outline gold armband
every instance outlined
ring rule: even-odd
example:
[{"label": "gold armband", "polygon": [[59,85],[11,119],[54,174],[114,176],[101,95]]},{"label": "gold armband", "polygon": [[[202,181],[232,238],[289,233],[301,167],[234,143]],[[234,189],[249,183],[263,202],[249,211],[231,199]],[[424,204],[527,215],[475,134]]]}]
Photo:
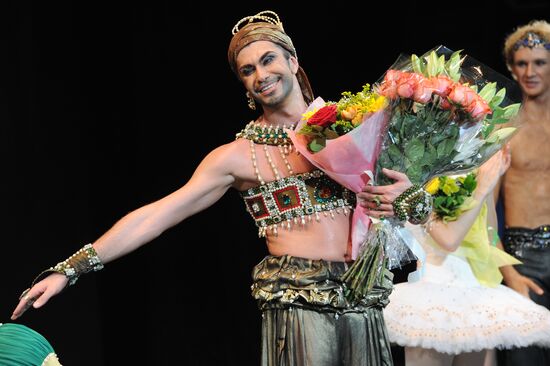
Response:
[{"label": "gold armband", "polygon": [[402,221],[408,221],[414,225],[425,223],[428,219],[432,211],[433,205],[433,200],[431,195],[418,185],[413,185],[396,198],[396,200],[392,203],[396,217]]},{"label": "gold armband", "polygon": [[68,285],[73,285],[78,279],[80,275],[93,271],[99,271],[104,267],[91,243],[84,246],[75,253],[65,260],[48,269],[45,270],[36,277],[32,284],[33,285],[41,279],[45,275],[51,273],[59,273],[65,275],[69,280]]}]

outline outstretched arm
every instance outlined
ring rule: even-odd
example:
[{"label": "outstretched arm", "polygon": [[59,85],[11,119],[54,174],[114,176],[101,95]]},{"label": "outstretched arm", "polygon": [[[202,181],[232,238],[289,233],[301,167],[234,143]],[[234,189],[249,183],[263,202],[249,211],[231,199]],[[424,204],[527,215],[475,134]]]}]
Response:
[{"label": "outstretched arm", "polygon": [[174,226],[190,216],[207,208],[220,199],[225,192],[230,188],[234,181],[234,177],[229,170],[229,166],[223,157],[224,151],[214,151],[205,158],[198,167],[189,181],[183,187],[163,198],[129,213],[120,220],[109,230],[98,239],[93,245],[103,263],[107,263],[132,251],[157,237],[169,228]]},{"label": "outstretched arm", "polygon": [[[132,251],[156,238],[166,230],[190,216],[207,208],[220,199],[235,181],[234,171],[236,154],[230,153],[231,145],[225,145],[209,153],[199,165],[191,178],[183,187],[159,200],[141,207],[124,216],[116,224],[93,243],[93,247],[102,263],[107,263]],[[38,308],[44,305],[50,298],[63,290],[68,285],[68,277],[58,273],[53,273],[25,291],[10,319],[15,320],[31,307]]]}]

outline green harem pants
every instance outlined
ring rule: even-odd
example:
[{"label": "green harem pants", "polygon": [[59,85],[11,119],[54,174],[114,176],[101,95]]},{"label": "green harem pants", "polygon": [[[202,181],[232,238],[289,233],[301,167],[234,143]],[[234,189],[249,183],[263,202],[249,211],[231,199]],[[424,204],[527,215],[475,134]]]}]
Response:
[{"label": "green harem pants", "polygon": [[344,295],[344,288],[340,278],[347,268],[346,263],[307,259],[288,256],[266,256],[253,270],[252,295],[258,302],[262,315],[262,366],[393,366],[390,345],[383,317],[382,308],[388,304],[388,297],[392,289],[392,273],[386,270],[382,283],[376,284],[371,292],[358,304],[349,304]]}]

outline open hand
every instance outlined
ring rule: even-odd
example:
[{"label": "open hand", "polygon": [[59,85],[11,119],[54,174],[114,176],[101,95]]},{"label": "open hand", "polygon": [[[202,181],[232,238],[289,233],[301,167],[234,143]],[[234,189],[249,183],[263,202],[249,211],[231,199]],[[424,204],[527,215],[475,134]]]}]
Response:
[{"label": "open hand", "polygon": [[529,291],[532,291],[538,295],[542,295],[544,293],[543,289],[539,286],[531,279],[518,273],[518,274],[510,278],[505,278],[505,284],[517,292],[529,298]]},{"label": "open hand", "polygon": [[21,295],[18,304],[12,314],[11,320],[15,320],[31,307],[35,308],[39,308],[48,302],[48,300],[63,290],[68,285],[68,280],[66,276],[58,273],[53,273],[37,283],[31,288],[24,291]]}]

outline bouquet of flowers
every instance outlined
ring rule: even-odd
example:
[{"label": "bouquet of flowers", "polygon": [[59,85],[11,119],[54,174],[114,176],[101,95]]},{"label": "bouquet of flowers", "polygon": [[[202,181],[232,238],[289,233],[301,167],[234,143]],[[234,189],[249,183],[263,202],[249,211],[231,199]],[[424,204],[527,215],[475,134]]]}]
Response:
[{"label": "bouquet of flowers", "polygon": [[[294,130],[287,131],[297,150],[316,166],[337,182],[355,192],[360,192],[366,183],[371,179],[367,173],[374,169],[374,164],[379,153],[381,139],[376,137],[381,135],[388,120],[387,98],[375,93],[367,83],[361,91],[354,94],[345,91],[337,102],[329,101],[325,102],[322,98],[318,97],[310,104],[303,117]],[[352,221],[353,230],[352,235],[352,259],[357,257],[359,247],[370,224],[370,219],[358,205],[353,212]]]},{"label": "bouquet of flowers", "polygon": [[[377,92],[389,98],[390,119],[383,134],[381,150],[375,165],[374,183],[383,185],[392,183],[382,172],[382,167],[405,173],[416,187],[421,187],[436,176],[466,173],[480,166],[499,150],[512,136],[517,129],[517,122],[514,118],[521,104],[514,103],[506,93],[513,85],[510,81],[469,56],[462,56],[461,51],[453,52],[441,45],[421,56],[401,56],[385,74],[384,78],[376,87]],[[362,297],[371,289],[372,277],[380,276],[380,270],[364,265],[371,262],[373,248],[380,247],[378,255],[388,261],[388,267],[393,268],[399,265],[399,260],[387,255],[393,246],[399,246],[400,237],[395,235],[403,221],[410,220],[415,214],[401,209],[397,200],[394,204],[396,217],[376,223],[370,227],[361,250],[363,254],[351,266],[343,278],[348,285],[351,301]]]},{"label": "bouquet of flowers", "polygon": [[[436,176],[465,173],[478,167],[500,149],[516,130],[516,123],[513,118],[519,110],[519,103],[513,103],[505,89],[515,86],[512,82],[472,58],[439,45],[420,57],[401,55],[386,73],[383,79],[374,86],[374,92],[387,98],[387,106],[373,114],[380,116],[380,121],[367,119],[358,127],[372,126],[363,140],[343,141],[337,144],[338,149],[333,149],[331,159],[335,161],[334,169],[338,169],[338,163],[344,165],[347,175],[364,176],[364,171],[371,171],[369,184],[384,185],[393,182],[381,172],[383,167],[405,173],[418,190]],[[414,250],[410,243],[402,234],[403,221],[410,220],[414,212],[394,203],[396,217],[382,220],[375,220],[374,224],[358,225],[353,221],[352,242],[354,262],[342,278],[346,284],[348,298],[352,301],[360,300],[368,292],[381,276],[383,267],[394,268],[411,259],[406,246]],[[310,150],[296,138],[295,147],[321,169],[325,158]],[[361,151],[361,155],[369,157],[370,166],[353,162],[354,157],[349,152],[356,150]],[[345,179],[334,179],[358,193],[363,187],[348,187]],[[339,142],[347,134],[330,141]],[[325,172],[331,177],[331,170]]]},{"label": "bouquet of flowers", "polygon": [[426,191],[433,196],[433,212],[435,217],[445,222],[457,220],[461,213],[471,208],[475,200],[471,197],[477,185],[475,172],[471,172],[466,175],[462,175],[457,177],[445,176],[434,177],[425,187]]},{"label": "bouquet of flowers", "polygon": [[[302,124],[298,132],[300,134],[305,135],[308,139],[307,147],[310,152],[315,153],[319,152],[326,147],[328,140],[337,138],[350,132],[361,124],[375,113],[383,108],[387,105],[387,101],[385,97],[373,92],[369,84],[365,84],[360,92],[353,94],[347,91],[342,93],[342,96],[338,102],[328,102],[318,109],[310,109],[303,115],[303,119],[306,123]],[[320,98],[316,101],[320,103]]]},{"label": "bouquet of flowers", "polygon": [[[518,113],[520,103],[512,103],[505,90],[510,87],[510,81],[468,56],[462,57],[460,51],[452,52],[441,45],[420,58],[413,54],[408,61],[403,63],[403,55],[399,58],[395,66],[387,71],[383,80],[377,87],[378,92],[390,99],[392,113],[382,151],[378,160],[376,175],[378,184],[392,183],[379,173],[383,167],[404,172],[414,183],[425,184],[431,177],[448,173],[458,174],[472,170],[490,158],[511,136],[516,129],[510,119]],[[506,127],[496,128],[507,123]],[[488,77],[494,80],[489,82]]]}]

